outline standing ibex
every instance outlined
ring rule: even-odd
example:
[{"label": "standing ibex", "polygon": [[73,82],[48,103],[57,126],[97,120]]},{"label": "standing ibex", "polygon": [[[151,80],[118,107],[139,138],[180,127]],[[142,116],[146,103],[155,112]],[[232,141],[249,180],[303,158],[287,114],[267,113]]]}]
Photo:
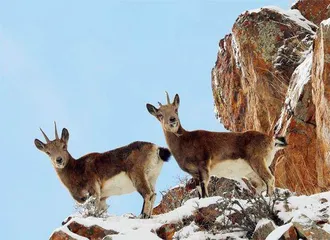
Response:
[{"label": "standing ibex", "polygon": [[256,187],[259,193],[264,187],[264,183],[266,183],[268,195],[272,195],[274,188],[274,178],[269,169],[276,151],[286,146],[285,138],[281,137],[273,138],[260,132],[254,131],[249,131],[241,133],[227,132],[212,132],[200,130],[194,131],[186,131],[181,125],[178,114],[179,102],[180,102],[178,94],[176,94],[173,103],[170,103],[170,99],[166,91],[167,100],[167,104],[163,105],[159,102],[159,109],[150,104],[146,104],[149,113],[153,115],[161,122],[167,143],[171,152],[181,168],[183,170],[192,175],[200,185],[198,188],[200,197],[208,196],[207,186],[211,175],[233,179],[248,178]]},{"label": "standing ibex", "polygon": [[38,149],[46,153],[50,158],[59,178],[77,202],[82,203],[86,201],[89,197],[94,197],[98,215],[107,209],[106,200],[109,196],[126,194],[137,190],[142,195],[144,202],[141,214],[143,218],[147,218],[151,216],[152,210],[156,195],[155,192],[155,185],[164,161],[167,161],[171,155],[168,149],[159,147],[154,144],[146,142],[134,142],[126,146],[122,147],[103,153],[90,153],[76,160],[70,154],[67,149],[69,137],[69,132],[65,127],[62,131],[61,139],[58,136],[55,122],[55,140],[50,141],[46,134],[40,129],[46,139],[46,144],[35,138],[35,144]]}]

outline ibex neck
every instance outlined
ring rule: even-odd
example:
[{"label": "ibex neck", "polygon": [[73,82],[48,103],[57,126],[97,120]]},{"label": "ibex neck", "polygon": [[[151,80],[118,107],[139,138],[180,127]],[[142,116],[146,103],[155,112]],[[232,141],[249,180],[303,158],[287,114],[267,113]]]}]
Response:
[{"label": "ibex neck", "polygon": [[171,151],[173,151],[177,145],[181,142],[185,134],[186,136],[187,132],[180,124],[180,126],[177,132],[175,133],[170,132],[165,130],[163,130],[164,132],[167,143]]},{"label": "ibex neck", "polygon": [[76,175],[75,170],[76,161],[69,153],[69,160],[66,166],[62,169],[56,168],[57,175],[58,175],[63,184],[67,187],[70,185],[70,177],[72,177],[75,173]]}]

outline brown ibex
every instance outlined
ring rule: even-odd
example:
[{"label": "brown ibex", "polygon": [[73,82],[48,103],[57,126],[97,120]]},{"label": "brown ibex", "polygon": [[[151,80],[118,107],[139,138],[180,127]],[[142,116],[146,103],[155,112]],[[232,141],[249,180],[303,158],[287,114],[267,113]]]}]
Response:
[{"label": "brown ibex", "polygon": [[64,127],[60,139],[58,135],[55,122],[55,140],[51,141],[44,132],[40,129],[47,143],[44,143],[35,138],[35,145],[41,151],[46,153],[50,158],[58,176],[62,182],[77,202],[82,203],[91,197],[95,197],[95,206],[98,214],[107,210],[106,200],[109,196],[116,195],[120,195],[137,191],[141,194],[144,200],[143,207],[141,212],[142,218],[147,218],[151,216],[152,210],[156,195],[155,190],[156,181],[159,175],[164,161],[167,161],[171,155],[170,151],[166,148],[159,147],[152,143],[136,141],[126,146],[102,153],[90,153],[75,160],[67,150],[69,137],[69,131]]},{"label": "brown ibex", "polygon": [[274,138],[258,131],[248,131],[240,133],[236,132],[211,132],[202,130],[192,131],[186,131],[181,125],[178,114],[179,102],[179,96],[177,93],[172,104],[166,91],[167,104],[163,105],[158,102],[160,106],[158,109],[150,104],[146,105],[148,111],[160,121],[169,148],[181,169],[190,174],[199,183],[198,192],[200,197],[208,196],[207,188],[209,183],[210,175],[238,180],[242,178],[246,178],[250,180],[259,193],[264,189],[266,183],[268,195],[272,195],[274,188],[274,177],[270,171],[269,167],[273,160],[276,151],[286,146],[286,140],[282,137],[278,137]]}]

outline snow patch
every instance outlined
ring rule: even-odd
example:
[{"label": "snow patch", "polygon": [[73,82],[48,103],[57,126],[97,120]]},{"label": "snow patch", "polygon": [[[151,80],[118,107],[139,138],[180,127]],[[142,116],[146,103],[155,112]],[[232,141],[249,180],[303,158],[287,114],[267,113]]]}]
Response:
[{"label": "snow patch", "polygon": [[330,18],[327,19],[322,21],[321,24],[321,25],[326,26],[330,26]]},{"label": "snow patch", "polygon": [[292,225],[292,223],[288,223],[288,224],[283,225],[277,228],[273,231],[267,236],[266,240],[276,240],[280,239],[285,232],[289,230]]},{"label": "snow patch", "polygon": [[241,65],[240,61],[241,59],[240,50],[238,45],[234,34],[232,32],[232,45],[233,53],[236,65],[237,68],[241,68]]},{"label": "snow patch", "polygon": [[[147,230],[143,229],[138,229],[136,230],[132,230],[127,232],[123,234],[113,235],[109,235],[109,239],[114,240],[123,240],[134,239],[153,240],[157,240],[162,239],[155,234],[154,234]],[[107,239],[106,237],[105,239]]]}]

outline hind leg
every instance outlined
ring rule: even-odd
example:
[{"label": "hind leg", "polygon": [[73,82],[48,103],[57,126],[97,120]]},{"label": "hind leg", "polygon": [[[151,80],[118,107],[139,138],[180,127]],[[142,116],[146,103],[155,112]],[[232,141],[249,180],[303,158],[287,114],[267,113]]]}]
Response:
[{"label": "hind leg", "polygon": [[144,200],[143,206],[141,212],[141,217],[144,218],[150,218],[150,217],[152,213],[153,205],[156,198],[156,195],[149,182],[148,182],[146,177],[144,173],[143,175],[138,178],[135,182],[135,186],[138,192],[140,193]]},{"label": "hind leg", "polygon": [[265,159],[260,157],[255,157],[255,158],[251,160],[250,165],[251,167],[254,171],[265,183],[267,187],[267,194],[268,196],[272,196],[274,192],[275,188],[275,179],[266,163]]},{"label": "hind leg", "polygon": [[256,192],[254,193],[260,194],[264,191],[267,190],[267,187],[264,181],[260,178],[258,174],[254,172],[251,172],[253,173],[247,175],[246,177],[249,182],[250,187]]}]

